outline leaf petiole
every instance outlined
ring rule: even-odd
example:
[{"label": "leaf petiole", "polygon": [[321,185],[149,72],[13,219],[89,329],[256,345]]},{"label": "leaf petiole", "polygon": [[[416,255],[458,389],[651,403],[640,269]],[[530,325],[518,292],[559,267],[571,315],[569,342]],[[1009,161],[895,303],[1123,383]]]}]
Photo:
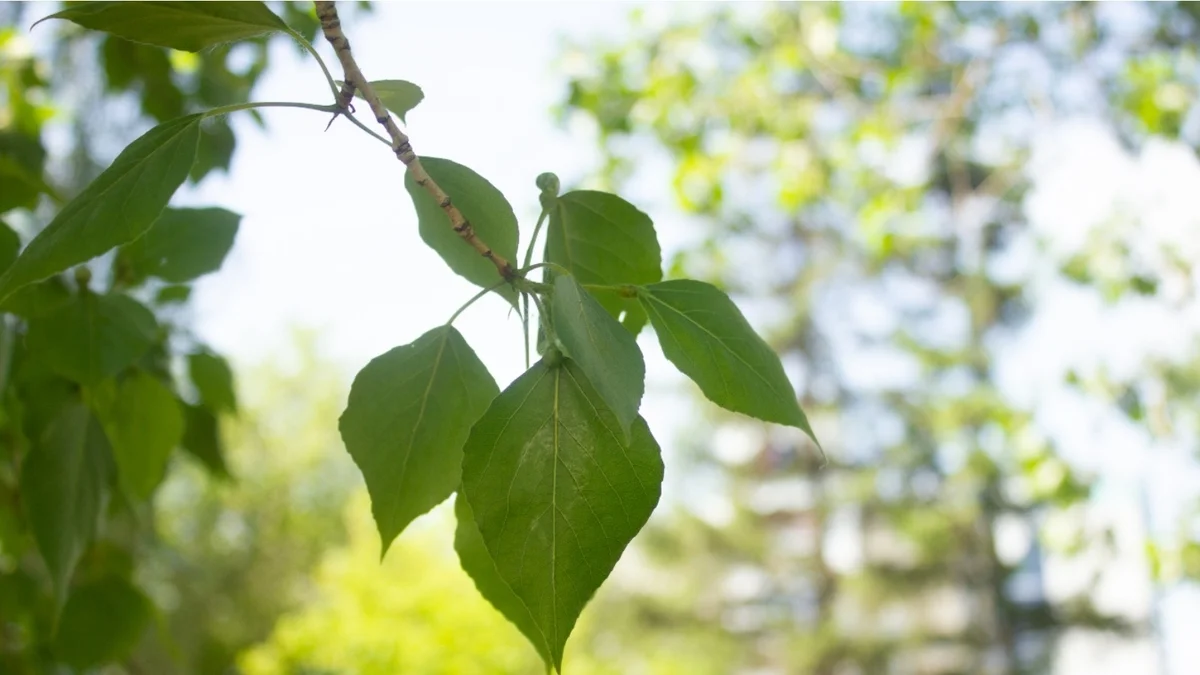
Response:
[{"label": "leaf petiole", "polygon": [[308,53],[312,55],[320,67],[326,79],[332,94],[335,101],[339,99],[339,89],[327,65],[311,43],[295,30],[289,27],[287,31]]},{"label": "leaf petiole", "polygon": [[508,280],[502,280],[492,285],[483,289],[477,293],[464,304],[458,308],[446,323],[446,325],[450,325],[467,309],[474,303],[488,293],[493,291],[508,283]]},{"label": "leaf petiole", "polygon": [[391,144],[387,139],[372,130],[352,115],[344,111],[335,104],[326,105],[300,102],[247,102],[214,108],[203,112],[204,117],[223,115],[244,110],[260,108],[295,108],[312,110],[329,113],[340,113],[365,132],[380,142],[390,146]]}]

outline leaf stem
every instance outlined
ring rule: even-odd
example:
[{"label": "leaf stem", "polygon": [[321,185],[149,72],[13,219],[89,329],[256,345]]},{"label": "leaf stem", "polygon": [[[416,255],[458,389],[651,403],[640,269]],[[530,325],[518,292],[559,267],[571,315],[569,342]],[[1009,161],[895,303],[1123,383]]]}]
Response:
[{"label": "leaf stem", "polygon": [[319,0],[315,3],[324,36],[334,49],[344,71],[344,85],[339,93],[338,102],[344,114],[356,89],[367,102],[377,122],[383,126],[391,140],[390,146],[396,156],[410,171],[415,183],[425,189],[446,213],[451,227],[461,238],[481,255],[492,262],[503,279],[510,282],[519,276],[512,264],[479,238],[473,227],[444,191],[429,175],[414,152],[408,137],[400,130],[354,59],[349,42],[342,29],[335,1]]},{"label": "leaf stem", "polygon": [[335,101],[339,100],[339,89],[331,73],[323,59],[315,49],[313,45],[298,32],[288,26],[287,31],[316,61],[323,72]]},{"label": "leaf stem", "polygon": [[248,102],[213,108],[202,113],[207,117],[217,116],[254,108],[295,108],[312,110],[335,114],[343,114],[353,123],[365,132],[380,142],[391,146],[390,140],[372,130],[352,115],[347,113],[336,104],[316,104],[300,102],[273,102]]},{"label": "leaf stem", "polygon": [[523,269],[530,269],[533,254],[538,236],[548,215],[548,209],[544,207],[537,221],[527,248],[523,263]]},{"label": "leaf stem", "polygon": [[483,297],[488,293],[493,291],[510,282],[506,278],[488,287],[483,289],[477,293],[464,304],[458,308],[446,323],[446,325],[450,325],[467,309],[478,300]]}]

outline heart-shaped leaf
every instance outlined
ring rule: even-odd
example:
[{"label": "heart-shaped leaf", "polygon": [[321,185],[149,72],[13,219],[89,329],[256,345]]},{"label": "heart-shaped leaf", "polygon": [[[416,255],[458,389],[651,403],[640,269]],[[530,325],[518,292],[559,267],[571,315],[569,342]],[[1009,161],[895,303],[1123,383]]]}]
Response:
[{"label": "heart-shaped leaf", "polygon": [[462,448],[470,430],[499,391],[491,375],[456,329],[445,324],[424,334],[413,343],[396,348],[374,359],[356,375],[339,427],[345,445],[364,476],[371,497],[372,509],[381,537],[383,552],[411,521],[451,496],[461,480]]},{"label": "heart-shaped leaf", "polygon": [[646,522],[659,499],[663,468],[659,449],[643,419],[634,422],[631,443],[625,443],[619,422],[576,364],[565,358],[555,367],[540,361],[502,392],[472,429],[464,450],[462,494],[467,500],[498,575],[526,607],[535,626],[556,669],[560,669],[565,643],[581,611],[614,567],[624,549]]}]

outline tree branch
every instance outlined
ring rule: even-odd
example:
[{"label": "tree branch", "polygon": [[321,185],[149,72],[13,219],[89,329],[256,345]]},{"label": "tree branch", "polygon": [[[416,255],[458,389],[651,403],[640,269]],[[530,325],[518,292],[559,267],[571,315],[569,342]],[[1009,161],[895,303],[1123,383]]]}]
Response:
[{"label": "tree branch", "polygon": [[335,2],[318,0],[315,4],[324,36],[333,47],[344,71],[344,83],[338,97],[338,105],[348,111],[350,103],[356,89],[367,102],[378,123],[383,126],[391,140],[391,148],[401,162],[411,171],[415,182],[427,191],[447,214],[451,226],[458,235],[484,257],[492,261],[501,276],[506,280],[514,280],[519,276],[509,261],[497,254],[477,236],[472,225],[452,202],[450,198],[429,175],[414,152],[407,136],[400,130],[358,66],[352,54],[349,42],[342,30]]}]

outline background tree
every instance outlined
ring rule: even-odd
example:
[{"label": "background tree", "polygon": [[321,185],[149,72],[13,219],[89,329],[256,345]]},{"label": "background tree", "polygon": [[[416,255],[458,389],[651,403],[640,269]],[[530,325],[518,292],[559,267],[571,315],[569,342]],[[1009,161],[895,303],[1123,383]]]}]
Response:
[{"label": "background tree", "polygon": [[[904,3],[897,5],[776,5],[757,9],[725,8],[696,18],[656,23],[635,19],[627,43],[579,47],[562,114],[590,120],[606,157],[601,173],[605,185],[647,186],[662,180],[651,158],[668,160],[676,204],[705,235],[675,258],[672,273],[700,276],[788,317],[773,324],[774,343],[802,381],[801,396],[821,439],[832,439],[831,464],[823,469],[810,442],[777,429],[747,430],[739,443],[697,440],[694,461],[724,474],[734,512],[729,525],[700,536],[654,538],[666,569],[684,567],[711,580],[714,567],[725,569],[728,585],[708,584],[706,596],[675,615],[681,619],[708,605],[726,628],[747,638],[737,662],[749,672],[1046,672],[1053,660],[1055,639],[1074,628],[1122,628],[1123,621],[1096,613],[1085,594],[1065,600],[1047,598],[1040,570],[1052,553],[1080,551],[1082,530],[1062,541],[1045,531],[1087,503],[1089,480],[1064,459],[1054,427],[1002,387],[1001,369],[1012,364],[1012,343],[1062,277],[1089,285],[1111,302],[1181,304],[1159,290],[1178,274],[1189,280],[1187,257],[1166,245],[1134,246],[1133,222],[1120,219],[1081,250],[1041,245],[1051,236],[1029,224],[1032,142],[1049,123],[1082,115],[1098,117],[1135,149],[1158,136],[1195,142],[1191,37],[1197,30],[1193,4],[1142,6]],[[1122,382],[1097,372],[1068,374],[1073,384],[1100,377],[1102,399],[1110,412],[1139,421],[1160,442],[1194,437],[1191,359],[1169,361],[1152,352],[1139,355],[1146,367]],[[995,542],[998,531],[1040,530],[1032,545],[1007,552]],[[1148,418],[1148,396],[1157,401],[1157,418],[1174,420],[1170,430]]]}]

